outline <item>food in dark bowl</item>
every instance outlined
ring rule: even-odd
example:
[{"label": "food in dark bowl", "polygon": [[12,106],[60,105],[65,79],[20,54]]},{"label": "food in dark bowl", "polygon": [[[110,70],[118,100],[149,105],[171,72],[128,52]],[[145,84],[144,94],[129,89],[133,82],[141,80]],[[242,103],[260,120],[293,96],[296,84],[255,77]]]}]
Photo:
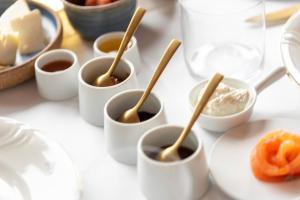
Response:
[{"label": "food in dark bowl", "polygon": [[87,0],[63,0],[64,5],[66,13],[70,21],[73,26],[79,33],[83,38],[89,40],[93,40],[103,34],[108,32],[119,31],[125,31],[136,8],[137,0],[96,0],[97,5],[89,6],[84,6],[87,2]]},{"label": "food in dark bowl", "polygon": [[77,5],[84,6],[92,6],[103,5],[111,3],[116,1],[118,0],[68,0],[68,1]]}]

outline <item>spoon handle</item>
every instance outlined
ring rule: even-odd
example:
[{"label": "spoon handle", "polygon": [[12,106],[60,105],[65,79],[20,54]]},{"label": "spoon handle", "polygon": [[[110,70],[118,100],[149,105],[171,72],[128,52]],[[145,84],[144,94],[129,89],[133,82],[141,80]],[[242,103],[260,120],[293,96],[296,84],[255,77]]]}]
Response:
[{"label": "spoon handle", "polygon": [[280,79],[287,74],[287,70],[286,67],[280,67],[278,68],[277,68],[271,72],[265,77],[255,85],[256,92],[259,94],[261,92],[272,84]]},{"label": "spoon handle", "polygon": [[145,91],[134,108],[137,112],[138,111],[151,92],[154,86],[162,73],[166,67],[170,60],[173,56],[177,49],[181,44],[181,43],[179,40],[173,39],[170,43],[163,55],[153,76]]},{"label": "spoon handle", "polygon": [[112,75],[122,56],[128,44],[136,30],[146,11],[144,8],[138,7],[140,8],[137,8],[130,22],[124,35],[119,48],[116,56],[108,72],[109,77],[110,76]]},{"label": "spoon handle", "polygon": [[175,148],[175,145],[178,149],[182,143],[188,135],[191,130],[192,127],[198,118],[204,108],[212,95],[219,84],[223,79],[223,75],[219,74],[220,73],[215,73],[213,77],[209,80],[204,89],[202,93],[201,91],[201,97],[196,105],[194,112],[188,124],[183,131],[180,136],[175,143],[174,146]]}]

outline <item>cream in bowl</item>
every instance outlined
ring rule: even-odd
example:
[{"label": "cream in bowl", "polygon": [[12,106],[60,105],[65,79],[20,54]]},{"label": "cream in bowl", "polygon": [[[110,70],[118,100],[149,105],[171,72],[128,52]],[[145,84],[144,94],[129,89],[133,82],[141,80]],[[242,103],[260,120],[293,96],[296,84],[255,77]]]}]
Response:
[{"label": "cream in bowl", "polygon": [[[95,41],[93,46],[94,52],[94,56],[96,57],[106,55],[111,55],[115,56],[118,50],[125,32],[111,32],[105,34],[101,36]],[[125,58],[132,62],[135,68],[137,75],[140,71],[141,65],[141,58],[140,56],[136,38],[133,36],[128,44],[126,49],[123,55],[124,57]]]},{"label": "cream in bowl", "polygon": [[[256,100],[258,94],[273,83],[283,77],[286,73],[286,67],[279,67],[268,74],[268,75],[253,86],[244,81],[236,79],[228,78],[224,78],[223,83],[215,92],[208,103],[204,110],[204,113],[201,114],[199,120],[201,126],[205,129],[215,132],[224,132],[230,129],[248,121],[251,117]],[[193,109],[197,101],[202,89],[207,81],[203,81],[194,86],[189,95],[189,101],[191,109]]]},{"label": "cream in bowl", "polygon": [[[207,104],[203,112],[205,115],[218,116],[225,116],[230,115],[241,112],[248,106],[251,101],[250,97],[250,93],[248,89],[246,88],[241,87],[241,88],[232,87],[228,85],[224,84],[220,84]],[[194,102],[194,107],[196,104],[196,102]]]}]

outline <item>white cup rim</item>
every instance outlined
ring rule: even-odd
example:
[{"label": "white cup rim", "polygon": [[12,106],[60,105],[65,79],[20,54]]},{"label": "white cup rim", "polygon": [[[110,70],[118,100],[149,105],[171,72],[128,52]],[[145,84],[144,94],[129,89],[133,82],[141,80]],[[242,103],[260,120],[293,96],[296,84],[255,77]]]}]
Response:
[{"label": "white cup rim", "polygon": [[[99,53],[108,54],[108,52],[104,52],[99,49],[98,46],[101,41],[101,40],[105,40],[112,37],[122,36],[126,33],[122,31],[116,31],[114,32],[109,32],[102,35],[97,38],[94,42],[93,47],[94,51]],[[135,36],[132,36],[131,40],[129,41],[132,41],[132,46],[131,46],[127,49],[124,51],[124,53],[132,51],[132,49],[136,46],[137,42],[137,38],[136,40]]]},{"label": "white cup rim", "polygon": [[[192,129],[190,134],[192,134],[196,139],[198,144],[196,149],[192,155],[191,155],[187,158],[181,160],[170,162],[162,162],[149,158],[149,156],[147,156],[143,150],[143,148],[142,144],[144,140],[147,136],[152,134],[155,131],[162,129],[170,128],[183,129],[184,127],[176,125],[168,124],[164,124],[166,125],[161,125],[153,128],[145,132],[139,140],[138,143],[137,147],[138,149],[138,154],[142,156],[143,160],[153,165],[161,167],[166,167],[183,165],[187,164],[196,158],[203,150],[203,145],[202,141],[198,138],[193,130]],[[188,138],[190,136],[189,134]]]},{"label": "white cup rim", "polygon": [[158,112],[151,118],[142,122],[136,123],[125,123],[119,122],[111,118],[109,114],[108,113],[107,109],[109,105],[113,100],[122,96],[128,93],[132,93],[143,92],[146,90],[140,89],[130,89],[116,94],[109,99],[106,103],[104,107],[104,114],[107,119],[113,124],[118,126],[127,127],[140,126],[152,123],[152,121],[156,120],[159,116],[161,116],[164,110],[164,104],[163,102],[154,91],[149,94],[151,95],[157,99],[160,105],[160,108]]},{"label": "white cup rim", "polygon": [[[50,76],[53,76],[65,73],[72,70],[77,64],[78,63],[78,59],[76,55],[73,51],[66,49],[55,49],[48,51],[44,53],[40,56],[39,56],[35,62],[35,69],[38,73]],[[51,57],[54,53],[67,54],[71,56],[73,60],[72,61],[72,65],[69,67],[67,69],[53,72],[48,72],[41,69],[42,66],[39,65],[39,62],[46,57]],[[54,61],[57,59],[53,59]]]},{"label": "white cup rim", "polygon": [[108,90],[116,88],[121,86],[125,84],[129,81],[130,81],[135,72],[133,64],[128,60],[123,58],[121,58],[121,62],[122,61],[127,65],[130,70],[130,73],[126,79],[119,83],[115,85],[106,87],[99,87],[88,84],[82,77],[82,73],[84,69],[92,63],[104,59],[113,59],[116,57],[108,55],[102,55],[104,56],[99,56],[88,61],[81,67],[78,74],[79,78],[79,82],[85,86],[91,89],[100,90],[105,91],[103,90]]}]

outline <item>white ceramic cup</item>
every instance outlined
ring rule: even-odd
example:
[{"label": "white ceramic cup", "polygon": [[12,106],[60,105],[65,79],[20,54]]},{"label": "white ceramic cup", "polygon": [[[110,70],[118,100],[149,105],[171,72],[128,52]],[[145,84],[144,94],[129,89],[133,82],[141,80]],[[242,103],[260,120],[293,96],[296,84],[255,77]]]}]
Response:
[{"label": "white ceramic cup", "polygon": [[[77,96],[78,92],[78,74],[80,67],[76,54],[69,50],[63,49],[52,50],[47,52],[43,54],[36,60],[35,65],[35,75],[39,93],[44,98],[50,100],[56,101],[68,99]],[[49,72],[42,70],[45,65],[55,61],[69,61],[73,63],[70,67],[64,70],[60,71],[53,72]]]},{"label": "white ceramic cup", "polygon": [[118,77],[127,78],[120,83],[112,86],[106,87],[97,87],[90,84],[98,77],[98,76],[107,72],[113,61],[114,57],[110,56],[102,56],[93,59],[89,61],[83,65],[79,72],[79,101],[80,113],[83,118],[88,122],[96,126],[104,126],[104,106],[108,99],[118,93],[128,89],[133,89],[137,88],[137,81],[135,71],[133,66],[130,61],[121,59],[114,73]]},{"label": "white ceramic cup", "polygon": [[[111,32],[102,35],[96,39],[93,46],[94,52],[94,56],[96,57],[106,55],[111,55],[115,56],[118,49],[116,49],[113,51],[107,52],[99,48],[103,42],[105,42],[114,39],[119,39],[123,38],[124,32]],[[129,44],[128,45],[128,50],[127,48],[122,56],[132,62],[135,68],[135,70],[137,74],[139,73],[142,66],[141,59],[139,52],[139,48],[138,47],[136,38],[133,36]]]},{"label": "white ceramic cup", "polygon": [[168,125],[164,125],[152,129],[145,133],[138,142],[138,180],[142,191],[148,200],[198,200],[207,190],[209,186],[209,172],[202,143],[192,131],[182,145],[195,151],[194,153],[188,157],[182,160],[173,162],[162,162],[151,159],[148,155],[147,151],[154,151],[163,146],[173,144],[179,136],[183,129],[183,127]]},{"label": "white ceramic cup", "polygon": [[106,143],[106,147],[110,155],[117,161],[126,164],[131,165],[135,165],[137,161],[137,145],[138,141],[143,134],[148,130],[156,126],[168,123],[167,122],[163,102],[153,93],[151,93],[140,110],[155,114],[153,117],[145,121],[138,123],[134,123],[130,124],[118,122],[117,120],[120,116],[124,112],[135,105],[145,90],[128,90],[123,92],[116,95],[109,100],[105,106],[104,113],[105,117],[104,127],[104,131]]}]

